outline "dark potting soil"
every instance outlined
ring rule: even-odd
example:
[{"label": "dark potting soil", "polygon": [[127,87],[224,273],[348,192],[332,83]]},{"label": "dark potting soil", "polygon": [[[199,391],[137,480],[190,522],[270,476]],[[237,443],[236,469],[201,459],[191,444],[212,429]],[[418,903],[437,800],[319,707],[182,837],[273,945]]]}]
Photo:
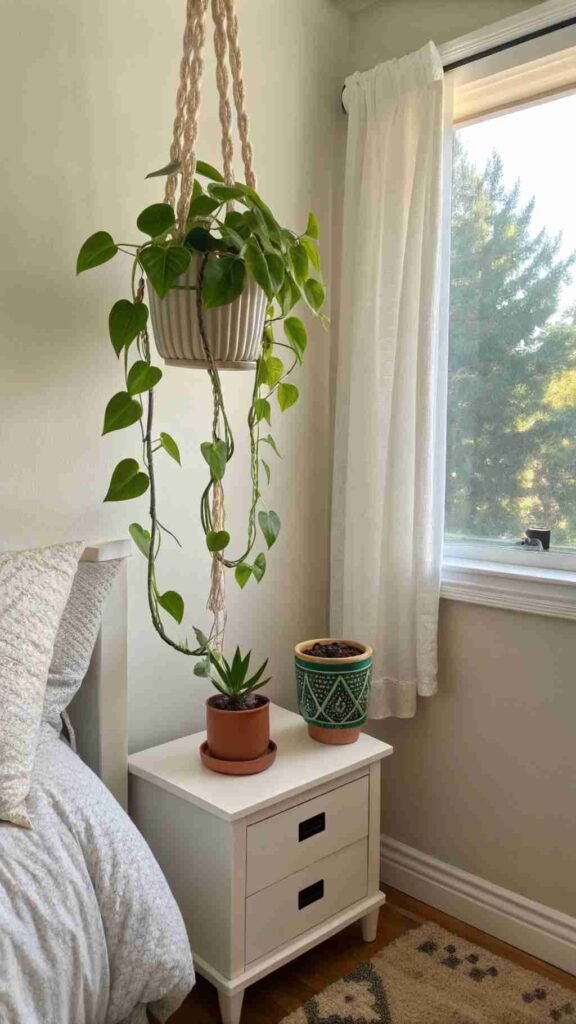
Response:
[{"label": "dark potting soil", "polygon": [[363,653],[361,649],[345,643],[335,641],[330,643],[315,643],[312,647],[305,650],[304,652],[307,656],[322,658],[344,658],[357,656]]},{"label": "dark potting soil", "polygon": [[267,700],[264,696],[255,694],[250,694],[240,699],[235,699],[222,694],[218,694],[210,698],[210,704],[219,710],[234,711],[238,711],[253,710],[266,704]]}]

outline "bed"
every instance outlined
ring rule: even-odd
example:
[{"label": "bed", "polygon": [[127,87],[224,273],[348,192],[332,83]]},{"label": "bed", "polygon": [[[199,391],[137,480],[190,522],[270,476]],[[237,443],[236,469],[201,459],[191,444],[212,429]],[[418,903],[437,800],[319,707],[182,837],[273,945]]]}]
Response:
[{"label": "bed", "polygon": [[[126,691],[126,569],[124,560],[107,603],[87,676],[69,710],[79,753],[48,723],[42,725],[28,805],[35,827],[26,830],[0,821],[0,1024],[146,1024],[149,1010],[159,1022],[166,1021],[192,987],[194,980],[190,950],[182,919],[165,880],[148,847],[126,814],[127,782]],[[84,560],[126,559],[128,541],[86,548]]]}]

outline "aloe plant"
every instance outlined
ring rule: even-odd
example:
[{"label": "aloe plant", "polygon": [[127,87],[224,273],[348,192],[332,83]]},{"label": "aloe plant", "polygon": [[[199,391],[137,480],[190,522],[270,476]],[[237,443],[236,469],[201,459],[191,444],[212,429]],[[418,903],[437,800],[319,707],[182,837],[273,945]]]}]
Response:
[{"label": "aloe plant", "polygon": [[231,663],[217,650],[210,645],[206,638],[202,637],[205,654],[204,658],[196,663],[194,670],[195,674],[199,676],[209,677],[217,690],[227,698],[227,704],[230,709],[241,709],[246,703],[248,698],[254,691],[263,687],[270,681],[270,677],[262,679],[268,663],[268,658],[252,676],[248,676],[251,654],[251,650],[243,657],[238,645]]}]

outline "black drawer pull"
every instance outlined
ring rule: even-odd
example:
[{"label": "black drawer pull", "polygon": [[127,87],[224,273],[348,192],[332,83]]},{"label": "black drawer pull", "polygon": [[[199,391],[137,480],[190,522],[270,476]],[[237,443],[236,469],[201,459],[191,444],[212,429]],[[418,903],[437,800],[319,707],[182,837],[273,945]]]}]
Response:
[{"label": "black drawer pull", "polygon": [[322,879],[299,891],[298,896],[298,909],[300,910],[323,898],[324,894],[324,880]]},{"label": "black drawer pull", "polygon": [[322,812],[299,823],[298,830],[299,837],[298,841],[301,842],[315,835],[325,831],[326,823],[325,813]]}]

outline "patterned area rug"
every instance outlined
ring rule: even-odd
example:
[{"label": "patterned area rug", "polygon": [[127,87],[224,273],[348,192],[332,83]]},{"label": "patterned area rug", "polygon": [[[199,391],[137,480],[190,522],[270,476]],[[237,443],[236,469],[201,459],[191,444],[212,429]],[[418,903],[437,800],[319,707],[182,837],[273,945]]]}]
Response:
[{"label": "patterned area rug", "polygon": [[373,959],[364,963],[284,1019],[283,1024],[545,1024],[576,1024],[576,994],[532,972],[523,969],[459,938],[435,925],[424,925],[409,932],[385,948]]}]

